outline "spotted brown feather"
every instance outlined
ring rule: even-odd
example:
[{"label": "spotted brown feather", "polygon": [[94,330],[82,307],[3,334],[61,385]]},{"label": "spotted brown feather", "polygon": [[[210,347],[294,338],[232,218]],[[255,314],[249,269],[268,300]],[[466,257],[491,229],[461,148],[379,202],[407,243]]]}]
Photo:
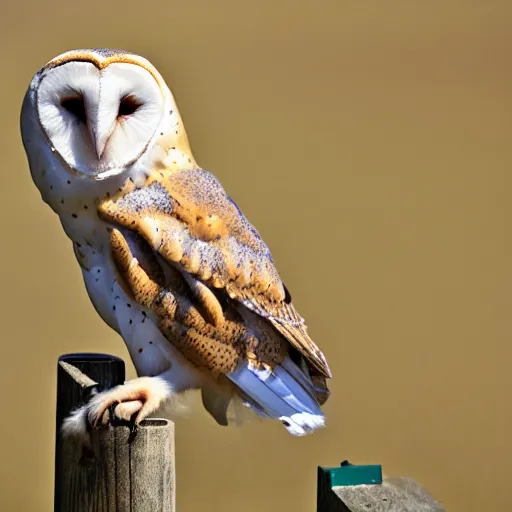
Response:
[{"label": "spotted brown feather", "polygon": [[331,372],[322,353],[307,333],[305,322],[295,309],[274,264],[270,251],[255,228],[251,225],[231,198],[227,195],[219,181],[209,172],[196,168],[173,172],[160,170],[151,174],[142,188],[138,189],[131,183],[127,183],[118,194],[101,202],[98,209],[99,215],[105,220],[137,232],[150,244],[153,249],[183,272],[189,273],[209,287],[225,290],[230,297],[267,320],[325,377],[331,377]]},{"label": "spotted brown feather", "polygon": [[233,306],[228,307],[225,313],[225,321],[217,325],[212,325],[205,320],[203,313],[195,302],[190,290],[182,274],[177,270],[170,268],[165,280],[163,274],[154,271],[155,262],[147,261],[144,269],[134,254],[138,256],[146,251],[146,242],[135,239],[128,241],[119,230],[113,229],[110,236],[110,241],[113,258],[124,283],[138,303],[154,312],[159,320],[159,328],[166,338],[192,363],[202,370],[206,369],[216,377],[232,372],[241,360],[252,360],[255,365],[265,365],[272,367],[281,363],[288,352],[285,341],[274,333],[271,327],[252,313],[248,321],[241,317]]}]

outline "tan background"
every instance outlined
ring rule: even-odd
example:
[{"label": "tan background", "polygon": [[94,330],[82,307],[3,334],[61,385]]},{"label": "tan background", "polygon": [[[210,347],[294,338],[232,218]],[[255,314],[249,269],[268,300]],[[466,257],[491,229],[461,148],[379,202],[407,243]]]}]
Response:
[{"label": "tan background", "polygon": [[314,511],[317,465],[336,465],[346,457],[355,463],[382,463],[386,473],[413,476],[454,512],[512,510],[511,320],[510,219],[512,44],[511,1],[453,2],[347,2],[339,0],[96,1],[5,2],[0,16],[2,221],[1,282],[1,338],[0,509],[7,511],[52,511],[55,366],[61,352],[100,351],[128,357],[122,341],[103,324],[90,305],[70,246],[56,217],[42,201],[29,176],[18,128],[19,105],[32,75],[51,57],[73,47],[105,46],[126,48],[146,56],[162,71],[176,95],[198,162],[217,175],[267,241],[314,338],[326,352],[334,374],[333,395],[326,407],[328,428],[309,438],[291,438],[279,424],[263,423],[236,430],[219,428],[204,412],[177,425],[178,511]]}]

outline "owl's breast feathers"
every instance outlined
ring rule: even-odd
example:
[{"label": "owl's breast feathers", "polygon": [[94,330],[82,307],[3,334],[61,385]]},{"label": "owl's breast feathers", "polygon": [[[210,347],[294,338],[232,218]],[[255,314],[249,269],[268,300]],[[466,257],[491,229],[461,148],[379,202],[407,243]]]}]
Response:
[{"label": "owl's breast feathers", "polygon": [[119,193],[102,201],[98,208],[99,216],[106,221],[136,232],[146,240],[155,252],[181,271],[196,297],[216,325],[222,324],[222,312],[216,297],[224,291],[229,297],[267,320],[304,356],[320,375],[329,378],[331,374],[324,356],[307,333],[305,323],[292,305],[290,296],[281,280],[275,267],[269,250],[257,231],[249,222],[215,177],[210,173],[199,168],[176,172],[156,171],[149,176],[143,187],[139,188],[129,179]]}]

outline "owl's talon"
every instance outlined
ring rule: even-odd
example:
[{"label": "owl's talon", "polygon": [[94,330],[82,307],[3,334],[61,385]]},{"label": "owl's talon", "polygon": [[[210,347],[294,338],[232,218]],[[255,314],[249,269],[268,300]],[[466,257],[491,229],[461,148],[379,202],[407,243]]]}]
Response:
[{"label": "owl's talon", "polygon": [[109,423],[114,426],[117,422],[118,418],[115,412],[115,410],[118,405],[118,403],[114,403],[110,405],[109,406],[103,415],[104,417],[108,412],[108,418],[103,418],[103,424],[105,424]]},{"label": "owl's talon", "polygon": [[130,421],[130,433],[128,439],[128,443],[134,442],[133,441],[137,435],[138,431],[138,424],[136,420],[136,415],[135,413]]}]

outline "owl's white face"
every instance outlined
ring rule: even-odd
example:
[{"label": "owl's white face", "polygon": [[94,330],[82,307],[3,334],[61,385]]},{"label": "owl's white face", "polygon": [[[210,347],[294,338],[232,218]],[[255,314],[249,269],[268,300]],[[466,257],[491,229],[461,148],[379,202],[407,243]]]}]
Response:
[{"label": "owl's white face", "polygon": [[58,153],[67,165],[78,173],[101,178],[120,173],[144,153],[162,119],[165,109],[165,96],[158,83],[150,72],[137,64],[126,62],[115,62],[101,68],[88,61],[68,61],[46,71],[37,89],[35,109],[42,128],[54,152]]}]

